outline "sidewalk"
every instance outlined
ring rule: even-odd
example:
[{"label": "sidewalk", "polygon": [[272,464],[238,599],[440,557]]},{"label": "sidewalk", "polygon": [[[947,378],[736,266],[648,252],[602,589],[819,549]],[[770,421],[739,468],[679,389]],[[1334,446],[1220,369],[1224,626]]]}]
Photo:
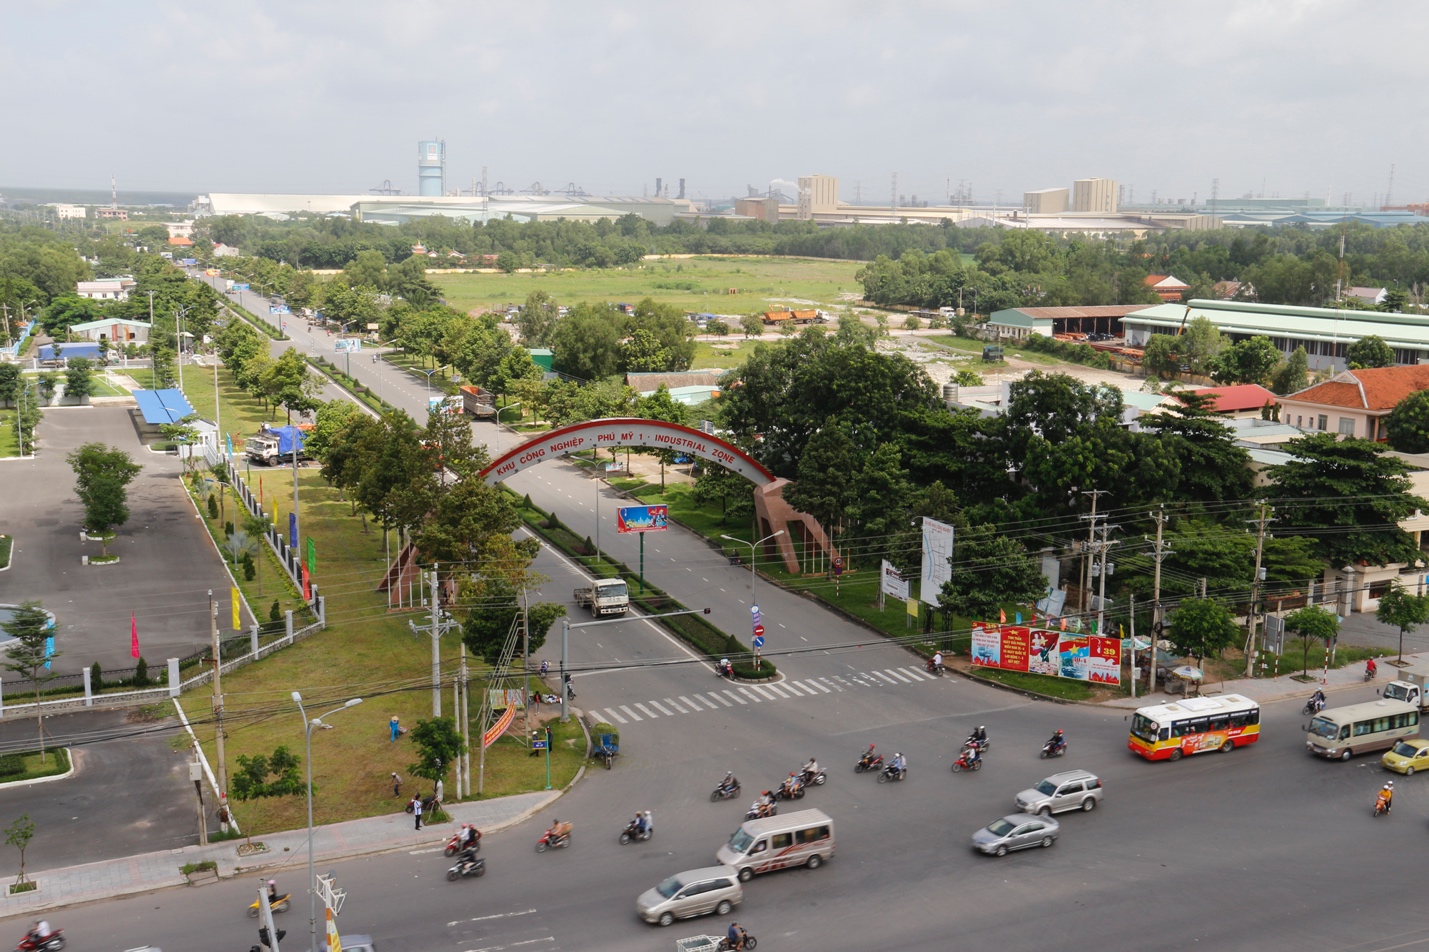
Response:
[{"label": "sidewalk", "polygon": [[[40,886],[35,892],[0,899],[0,914],[11,916],[187,884],[180,866],[210,860],[217,863],[219,876],[225,879],[262,869],[268,875],[297,876],[293,891],[306,879],[307,837],[306,829],[259,835],[254,839],[267,847],[266,852],[239,858],[236,849],[247,841],[242,839],[136,855],[127,858],[37,872],[31,876]],[[453,822],[416,832],[414,819],[404,812],[316,827],[314,831],[315,861],[324,862],[383,851],[426,848],[439,851],[461,822],[472,822],[485,834],[517,824],[561,796],[562,789],[444,805]]]},{"label": "sidewalk", "polygon": [[[1322,669],[1311,665],[1308,673],[1317,679],[1313,683],[1294,680],[1292,676],[1300,673],[1300,669],[1295,667],[1285,670],[1276,678],[1244,679],[1205,682],[1201,688],[1204,695],[1239,694],[1260,702],[1265,702],[1295,697],[1308,698],[1316,687],[1322,687],[1328,696],[1339,690],[1364,685],[1364,664],[1358,663],[1327,671],[1323,685],[1319,680]],[[1119,698],[1104,702],[1102,706],[1118,708],[1133,709],[1154,704],[1172,703],[1181,697],[1158,690],[1148,698],[1144,695],[1137,698]],[[1397,668],[1390,658],[1381,658],[1378,663],[1379,673],[1373,684],[1382,685],[1395,679]],[[1406,664],[1423,664],[1429,661],[1429,652],[1403,655]]]}]

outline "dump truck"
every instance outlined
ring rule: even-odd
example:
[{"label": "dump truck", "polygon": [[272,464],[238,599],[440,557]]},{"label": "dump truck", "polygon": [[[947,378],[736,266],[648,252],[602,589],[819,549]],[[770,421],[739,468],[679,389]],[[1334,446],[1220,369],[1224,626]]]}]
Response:
[{"label": "dump truck", "polygon": [[622,615],[629,610],[629,599],[626,581],[617,578],[596,580],[592,585],[574,589],[574,600],[579,607],[588,608],[593,616]]},{"label": "dump truck", "polygon": [[764,312],[762,316],[763,323],[767,325],[778,325],[793,320],[793,312],[789,311],[771,311],[769,312]]},{"label": "dump truck", "polygon": [[306,449],[306,441],[312,426],[290,426],[272,427],[265,425],[257,435],[248,438],[245,445],[245,453],[249,460],[260,465],[283,465],[292,463],[295,440],[297,451],[297,460],[301,462],[310,459]]},{"label": "dump truck", "polygon": [[495,394],[479,386],[468,385],[460,387],[460,391],[464,411],[468,414],[478,417],[494,417],[496,412],[495,401]]}]

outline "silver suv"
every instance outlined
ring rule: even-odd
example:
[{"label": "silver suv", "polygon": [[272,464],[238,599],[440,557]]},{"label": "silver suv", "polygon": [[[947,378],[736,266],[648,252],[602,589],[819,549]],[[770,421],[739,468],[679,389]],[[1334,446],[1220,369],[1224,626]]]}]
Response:
[{"label": "silver suv", "polygon": [[1078,769],[1057,773],[1045,779],[1032,788],[1021,791],[1015,798],[1016,808],[1023,813],[1046,815],[1077,809],[1088,811],[1095,809],[1104,794],[1100,780],[1090,772]]}]

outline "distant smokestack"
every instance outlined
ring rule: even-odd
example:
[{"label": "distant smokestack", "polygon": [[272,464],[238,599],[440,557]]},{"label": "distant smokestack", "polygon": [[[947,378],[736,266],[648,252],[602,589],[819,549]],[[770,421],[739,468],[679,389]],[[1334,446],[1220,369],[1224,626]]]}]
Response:
[{"label": "distant smokestack", "polygon": [[685,180],[683,177],[679,179],[679,186],[678,199],[684,199],[686,196],[686,191]]},{"label": "distant smokestack", "polygon": [[658,177],[655,180],[655,197],[658,198],[662,197],[662,178]]}]

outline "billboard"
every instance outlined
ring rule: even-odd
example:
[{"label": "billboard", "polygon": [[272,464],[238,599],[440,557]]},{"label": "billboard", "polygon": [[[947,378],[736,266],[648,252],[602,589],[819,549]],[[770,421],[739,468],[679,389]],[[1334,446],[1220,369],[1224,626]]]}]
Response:
[{"label": "billboard", "polygon": [[884,594],[905,601],[909,598],[909,583],[895,567],[888,560],[883,560],[881,564],[881,586],[880,591]]},{"label": "billboard", "polygon": [[973,665],[1107,684],[1120,684],[1121,639],[1013,625],[981,625],[973,627],[971,649]]},{"label": "billboard", "polygon": [[936,607],[942,585],[951,579],[951,560],[953,553],[954,531],[952,526],[924,517],[922,521],[922,560],[920,598],[923,602]]},{"label": "billboard", "polygon": [[360,351],[362,342],[360,338],[339,338],[334,341],[334,351],[340,353],[347,352]]},{"label": "billboard", "polygon": [[668,529],[668,507],[664,505],[655,506],[623,507],[617,509],[617,529],[619,533],[661,531]]}]

